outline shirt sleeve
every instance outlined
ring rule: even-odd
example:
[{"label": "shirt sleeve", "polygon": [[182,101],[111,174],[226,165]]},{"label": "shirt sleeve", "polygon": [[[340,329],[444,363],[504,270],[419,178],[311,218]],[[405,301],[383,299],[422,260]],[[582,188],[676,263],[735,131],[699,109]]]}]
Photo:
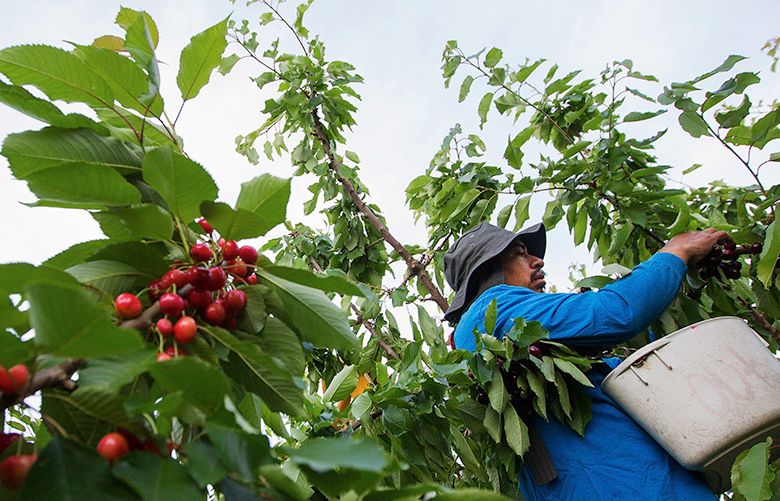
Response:
[{"label": "shirt sleeve", "polygon": [[616,344],[626,341],[657,320],[670,304],[679,289],[687,267],[680,258],[670,253],[657,253],[648,260],[636,266],[631,273],[598,291],[579,294],[550,294],[528,293],[506,296],[507,304],[499,304],[499,311],[503,307],[508,309],[507,313],[513,317],[523,316],[527,321],[538,320],[549,332],[552,339],[573,345],[588,346],[600,346]]}]

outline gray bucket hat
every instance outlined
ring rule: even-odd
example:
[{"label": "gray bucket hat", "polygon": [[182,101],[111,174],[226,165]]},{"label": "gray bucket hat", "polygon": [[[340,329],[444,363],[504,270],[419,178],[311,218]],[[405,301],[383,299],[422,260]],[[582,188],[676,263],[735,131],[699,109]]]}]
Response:
[{"label": "gray bucket hat", "polygon": [[469,302],[475,298],[480,274],[480,268],[491,260],[497,257],[517,239],[525,244],[529,253],[540,258],[544,257],[546,246],[546,235],[543,223],[539,223],[516,233],[498,227],[488,223],[483,222],[462,235],[444,255],[444,265],[445,277],[448,283],[455,291],[453,300],[445,314],[444,319],[451,322],[457,322],[465,310]]}]

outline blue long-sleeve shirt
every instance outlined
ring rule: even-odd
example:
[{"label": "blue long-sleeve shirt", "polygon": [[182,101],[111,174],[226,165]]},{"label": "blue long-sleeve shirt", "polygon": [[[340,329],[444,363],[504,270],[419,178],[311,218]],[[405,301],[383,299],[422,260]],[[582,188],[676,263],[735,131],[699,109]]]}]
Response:
[{"label": "blue long-sleeve shirt", "polygon": [[[547,422],[534,414],[532,422],[543,441],[558,472],[558,478],[543,486],[537,486],[527,468],[522,473],[520,487],[527,500],[601,500],[630,499],[634,501],[712,500],[716,498],[699,476],[683,468],[607,396],[600,387],[605,373],[592,369],[586,374],[595,387],[585,389],[592,401],[592,418],[582,438],[565,425],[553,419]],[[551,339],[573,346],[601,346],[617,344],[628,340],[658,319],[672,301],[680,286],[686,267],[681,259],[670,253],[659,253],[637,267],[628,275],[596,292],[543,294],[523,287],[504,285],[492,287],[479,296],[461,318],[454,335],[456,348],[475,351],[474,328],[484,333],[485,310],[494,298],[498,304],[495,335],[501,338],[512,327],[514,318],[522,317],[527,321],[539,321],[548,331]],[[620,360],[606,359],[608,366],[615,367]]]}]

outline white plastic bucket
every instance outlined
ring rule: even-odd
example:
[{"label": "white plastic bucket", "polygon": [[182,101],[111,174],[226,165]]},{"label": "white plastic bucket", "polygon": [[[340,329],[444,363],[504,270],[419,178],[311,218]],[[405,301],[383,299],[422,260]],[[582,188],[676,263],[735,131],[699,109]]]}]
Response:
[{"label": "white plastic bucket", "polygon": [[719,317],[694,324],[647,345],[634,353],[608,374],[602,384],[603,391],[608,395],[684,467],[703,472],[709,486],[717,493],[730,488],[730,467],[739,453],[769,436],[780,437],[780,362],[767,348],[767,343],[739,317]]}]

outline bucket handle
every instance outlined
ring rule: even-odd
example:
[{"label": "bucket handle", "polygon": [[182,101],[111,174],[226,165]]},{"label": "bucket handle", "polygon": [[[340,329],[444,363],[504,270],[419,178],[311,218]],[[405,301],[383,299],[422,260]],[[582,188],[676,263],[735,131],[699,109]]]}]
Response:
[{"label": "bucket handle", "polygon": [[647,358],[653,353],[667,369],[671,371],[673,367],[665,361],[660,355],[657,350],[654,349],[648,353],[644,356],[638,359],[628,367],[632,372],[646,387],[650,384],[636,371],[635,367],[639,367],[644,364]]}]

